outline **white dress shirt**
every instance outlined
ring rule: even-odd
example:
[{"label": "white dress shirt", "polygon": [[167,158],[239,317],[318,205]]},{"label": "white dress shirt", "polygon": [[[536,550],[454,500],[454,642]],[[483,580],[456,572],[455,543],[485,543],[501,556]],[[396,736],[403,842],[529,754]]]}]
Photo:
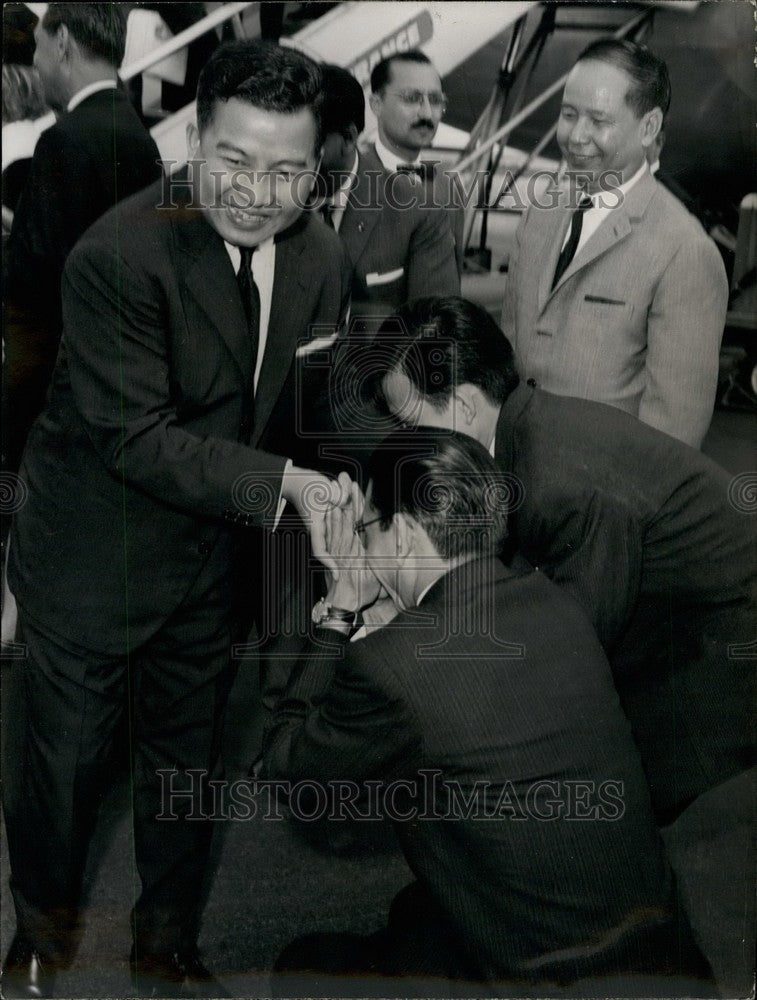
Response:
[{"label": "white dress shirt", "polygon": [[396,172],[399,165],[412,164],[420,164],[421,161],[419,153],[414,159],[407,159],[399,156],[386,147],[377,135],[375,142],[375,151],[384,168],[390,172]]},{"label": "white dress shirt", "polygon": [[[258,352],[253,380],[253,387],[256,392],[266,345],[271,311],[273,286],[275,270],[276,248],[274,238],[271,237],[255,248],[252,259],[251,269],[260,297],[260,314]],[[236,275],[241,263],[241,253],[239,247],[224,241],[229,256]],[[271,530],[276,530],[286,502],[280,493],[277,509]],[[293,466],[292,459],[287,459],[284,471],[285,475]]]},{"label": "white dress shirt", "polygon": [[[624,183],[609,191],[601,191],[588,195],[593,205],[584,212],[581,233],[573,259],[578,255],[582,248],[601,225],[622,202],[624,197],[646,172],[648,168],[647,162],[644,161],[638,171]],[[570,233],[570,225],[565,234],[561,249],[565,246],[568,241]]]},{"label": "white dress shirt", "polygon": [[72,96],[67,105],[67,112],[71,111],[88,97],[93,94],[108,89],[117,89],[117,80],[110,78],[94,82],[85,86]]},{"label": "white dress shirt", "polygon": [[352,166],[348,174],[345,175],[339,188],[324,203],[330,205],[331,211],[331,226],[338,232],[348,203],[349,193],[354,183],[357,173],[359,158],[356,151]]}]

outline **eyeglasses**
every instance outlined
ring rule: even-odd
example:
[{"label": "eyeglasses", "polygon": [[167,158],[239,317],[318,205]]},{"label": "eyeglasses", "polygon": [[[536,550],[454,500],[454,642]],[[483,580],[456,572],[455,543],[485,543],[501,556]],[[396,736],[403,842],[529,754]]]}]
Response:
[{"label": "eyeglasses", "polygon": [[382,516],[378,516],[367,521],[359,520],[361,521],[356,522],[353,529],[355,534],[356,534],[360,537],[362,542],[364,536],[366,527],[382,520]]},{"label": "eyeglasses", "polygon": [[444,93],[436,91],[425,91],[417,89],[406,89],[395,91],[387,90],[386,93],[393,94],[398,97],[403,104],[419,108],[423,105],[424,99],[428,99],[429,105],[435,109],[439,109],[444,112],[447,106],[447,99]]}]

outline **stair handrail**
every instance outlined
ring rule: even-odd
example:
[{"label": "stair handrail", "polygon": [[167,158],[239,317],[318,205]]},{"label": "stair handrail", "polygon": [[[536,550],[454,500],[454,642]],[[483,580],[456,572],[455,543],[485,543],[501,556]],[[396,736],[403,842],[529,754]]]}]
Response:
[{"label": "stair handrail", "polygon": [[182,31],[157,48],[126,66],[122,67],[119,72],[120,79],[125,82],[138,75],[181,49],[213,28],[239,14],[248,7],[252,5],[253,0],[235,0],[235,2],[228,3],[207,15],[201,20]]}]

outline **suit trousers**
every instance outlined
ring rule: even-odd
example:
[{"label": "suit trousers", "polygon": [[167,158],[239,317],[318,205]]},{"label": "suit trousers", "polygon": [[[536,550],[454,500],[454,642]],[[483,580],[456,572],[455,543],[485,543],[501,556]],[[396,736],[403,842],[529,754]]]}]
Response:
[{"label": "suit trousers", "polygon": [[143,646],[123,656],[96,655],[52,635],[20,609],[18,638],[26,655],[14,665],[10,686],[4,796],[17,929],[42,955],[63,966],[70,960],[75,946],[80,894],[87,849],[116,754],[119,735],[125,733],[129,750],[135,856],[143,890],[132,908],[133,935],[137,951],[165,954],[195,943],[212,831],[207,780],[220,777],[222,724],[235,669],[231,659],[231,645],[240,638],[228,596],[228,562],[219,556],[224,540],[212,551],[183,602]]}]

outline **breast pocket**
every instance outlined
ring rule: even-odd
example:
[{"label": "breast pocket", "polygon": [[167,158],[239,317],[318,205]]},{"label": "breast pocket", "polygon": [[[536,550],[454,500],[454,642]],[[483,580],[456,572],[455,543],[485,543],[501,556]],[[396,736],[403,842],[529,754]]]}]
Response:
[{"label": "breast pocket", "polygon": [[404,274],[404,267],[400,267],[384,273],[375,272],[367,273],[365,277],[366,284],[369,288],[388,284],[399,280]]},{"label": "breast pocket", "polygon": [[640,322],[634,303],[619,296],[617,292],[598,290],[576,298],[571,311],[571,328],[576,339],[574,346],[582,359],[582,368],[590,382],[596,381],[606,388],[624,384],[643,363],[646,346],[646,324]]},{"label": "breast pocket", "polygon": [[628,346],[627,338],[631,333],[635,324],[635,308],[633,302],[621,297],[616,293],[609,293],[600,291],[585,294],[574,303],[574,313],[578,326],[591,336],[601,340],[608,338],[612,341],[616,336]]}]

